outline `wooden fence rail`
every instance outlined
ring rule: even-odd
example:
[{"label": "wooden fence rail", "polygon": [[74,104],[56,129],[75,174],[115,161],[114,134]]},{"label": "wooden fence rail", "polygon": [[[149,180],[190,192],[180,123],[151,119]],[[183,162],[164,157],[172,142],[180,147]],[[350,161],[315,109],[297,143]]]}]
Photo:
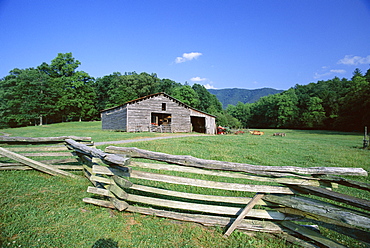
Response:
[{"label": "wooden fence rail", "polygon": [[145,158],[188,166],[218,170],[235,171],[251,173],[258,175],[283,176],[288,175],[297,176],[297,174],[323,175],[344,175],[367,176],[368,174],[364,169],[360,168],[330,167],[310,167],[306,168],[302,167],[284,166],[264,166],[230,162],[210,160],[201,159],[190,156],[176,155],[172,155],[158,152],[154,152],[136,148],[134,147],[117,147],[111,146],[106,148],[106,151],[112,153],[118,153],[130,155],[132,157],[136,157]]},{"label": "wooden fence rail", "polygon": [[[344,247],[339,243],[331,240],[319,233],[296,223],[298,221],[321,226],[363,242],[370,245],[370,226],[369,201],[333,192],[332,187],[338,184],[369,190],[369,185],[336,177],[332,175],[356,175],[367,176],[367,172],[360,168],[323,168],[275,167],[257,166],[199,159],[188,156],[178,156],[142,150],[135,148],[107,147],[104,154],[99,152],[89,153],[90,148],[74,142],[69,144],[84,162],[84,172],[94,186],[87,189],[89,193],[101,196],[97,198],[84,198],[84,202],[115,209],[200,223],[204,225],[216,225],[226,227],[225,237],[229,235],[234,229],[275,233],[283,234],[290,239],[296,240],[293,235],[310,241],[300,241],[300,245],[309,247],[313,244],[323,247]],[[167,162],[163,164],[133,161],[123,164],[105,160],[112,153],[123,156],[129,156]],[[245,180],[252,183],[224,182],[225,178],[236,180]],[[343,206],[327,202],[326,198],[341,202]],[[310,195],[320,196],[319,200]]]},{"label": "wooden fence rail", "polygon": [[[0,163],[0,170],[13,167],[35,168],[41,171],[50,165],[53,174],[59,168],[64,169],[60,162],[72,159],[71,154],[78,159],[85,175],[93,183],[86,190],[95,197],[83,198],[84,202],[118,210],[194,222],[209,226],[221,226],[225,228],[225,236],[229,236],[234,229],[249,231],[269,232],[297,242],[304,247],[344,247],[343,245],[326,237],[317,231],[313,231],[297,222],[326,228],[364,243],[365,247],[370,245],[370,201],[335,192],[335,188],[338,184],[358,190],[369,191],[370,185],[335,176],[354,175],[367,177],[367,172],[361,168],[317,167],[313,168],[260,166],[200,159],[189,156],[180,156],[148,151],[135,148],[109,147],[104,151],[91,146],[92,142],[88,140],[89,145],[78,142],[70,137],[63,136],[45,142],[63,142],[66,146],[34,146],[37,142],[24,139],[24,143],[33,145],[1,148],[0,154],[16,160],[19,164],[7,161]],[[18,158],[18,157],[39,156],[58,165],[56,166],[49,162],[41,169]],[[131,157],[143,158],[167,163],[133,161]],[[19,145],[19,141],[0,141],[9,144],[13,142]],[[14,158],[8,154],[17,154]],[[58,157],[53,158],[51,152]]]},{"label": "wooden fence rail", "polygon": [[83,170],[75,154],[64,145],[66,139],[73,138],[86,145],[93,145],[90,137],[65,136],[53,137],[41,137],[37,138],[23,137],[16,137],[0,136],[0,145],[1,143],[0,152],[0,170],[30,170],[35,169],[53,175],[60,175],[72,177],[76,176],[63,170]]}]

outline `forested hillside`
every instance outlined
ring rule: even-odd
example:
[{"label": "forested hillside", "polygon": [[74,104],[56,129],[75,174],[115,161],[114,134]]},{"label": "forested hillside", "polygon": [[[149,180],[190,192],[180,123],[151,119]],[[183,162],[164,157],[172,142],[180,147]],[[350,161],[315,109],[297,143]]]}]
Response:
[{"label": "forested hillside", "polygon": [[324,81],[320,81],[306,85],[297,85],[281,93],[263,97],[254,103],[246,104],[229,105],[226,110],[227,113],[238,119],[243,127],[280,128],[313,129],[326,129],[352,131],[360,131],[364,130],[364,126],[370,126],[370,69],[364,74],[356,68],[351,79],[341,78],[336,77],[331,80]]},{"label": "forested hillside", "polygon": [[[49,63],[43,63],[35,68],[20,69],[15,68],[6,76],[0,80],[0,128],[13,127],[82,120],[99,120],[101,110],[122,104],[128,101],[159,92],[164,92],[194,108],[215,115],[218,125],[241,128],[253,127],[270,128],[323,129],[354,131],[363,130],[364,126],[370,126],[370,69],[364,74],[356,68],[351,79],[339,78],[302,85],[297,85],[285,91],[278,93],[271,89],[254,90],[261,94],[270,94],[251,103],[239,101],[234,105],[228,105],[224,111],[221,102],[203,86],[198,84],[191,85],[183,84],[167,79],[159,79],[156,74],[129,72],[122,74],[118,72],[99,78],[93,78],[86,72],[77,70],[81,63],[73,57],[71,53],[61,53]],[[234,99],[238,95],[229,93],[228,97]],[[251,96],[250,101],[255,101]]]},{"label": "forested hillside", "polygon": [[82,120],[86,121],[99,119],[101,110],[124,103],[128,101],[159,92],[164,92],[192,107],[216,115],[223,115],[222,106],[216,97],[208,92],[202,85],[196,84],[192,86],[175,82],[169,79],[159,79],[155,73],[149,74],[144,72],[139,74],[135,72],[124,73],[116,72],[110,75],[95,79],[86,72],[76,70],[81,63],[73,57],[71,53],[61,53],[49,63],[43,63],[35,68],[20,69],[16,68],[11,71],[9,75],[0,80],[0,127],[13,127]]},{"label": "forested hillside", "polygon": [[224,109],[225,108],[230,104],[235,106],[238,102],[247,103],[251,103],[255,102],[260,98],[268,95],[275,94],[283,92],[283,90],[278,90],[270,88],[253,89],[253,90],[248,89],[232,88],[228,88],[224,89],[208,89],[208,91],[212,94],[216,95],[216,96],[222,104]]}]

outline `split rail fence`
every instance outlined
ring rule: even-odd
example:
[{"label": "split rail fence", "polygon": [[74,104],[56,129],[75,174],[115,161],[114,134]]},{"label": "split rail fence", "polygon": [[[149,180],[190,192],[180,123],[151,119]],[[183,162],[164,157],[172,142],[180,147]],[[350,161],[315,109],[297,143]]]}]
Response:
[{"label": "split rail fence", "polygon": [[16,137],[0,136],[0,157],[4,157],[0,162],[0,170],[30,170],[35,169],[54,176],[60,175],[63,176],[76,177],[76,175],[67,171],[83,170],[76,154],[65,146],[65,139],[73,139],[83,144],[91,146],[94,145],[90,137],[63,136],[55,137],[40,137],[36,138],[26,137]]},{"label": "split rail fence", "polygon": [[[78,142],[72,137],[63,137],[66,146],[81,163],[84,174],[93,184],[86,190],[95,197],[83,198],[84,202],[119,210],[199,223],[209,226],[221,226],[225,228],[225,236],[229,235],[235,230],[267,232],[280,236],[303,247],[344,247],[343,245],[326,237],[312,227],[318,226],[326,228],[347,236],[368,246],[370,245],[370,201],[335,192],[336,186],[340,185],[370,192],[370,184],[350,180],[339,177],[348,175],[367,176],[367,172],[360,168],[324,167],[313,167],[309,168],[274,166],[262,166],[201,159],[188,156],[172,155],[133,148],[109,146],[103,151],[89,145]],[[147,162],[148,159],[162,162],[160,163]],[[7,168],[1,163],[0,169]],[[0,149],[0,155],[4,156],[4,152]]]}]

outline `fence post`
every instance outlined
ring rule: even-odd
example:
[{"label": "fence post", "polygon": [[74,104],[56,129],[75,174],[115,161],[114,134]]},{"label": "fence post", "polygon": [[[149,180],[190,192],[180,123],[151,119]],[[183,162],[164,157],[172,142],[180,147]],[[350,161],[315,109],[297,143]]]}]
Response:
[{"label": "fence post", "polygon": [[257,193],[247,205],[239,215],[234,222],[230,225],[228,229],[223,236],[224,237],[228,237],[235,229],[248,213],[256,204],[264,195],[265,194],[258,193],[257,191]]},{"label": "fence post", "polygon": [[363,143],[363,147],[364,149],[368,147],[369,140],[368,142],[367,137],[367,126],[365,126],[365,129]]}]

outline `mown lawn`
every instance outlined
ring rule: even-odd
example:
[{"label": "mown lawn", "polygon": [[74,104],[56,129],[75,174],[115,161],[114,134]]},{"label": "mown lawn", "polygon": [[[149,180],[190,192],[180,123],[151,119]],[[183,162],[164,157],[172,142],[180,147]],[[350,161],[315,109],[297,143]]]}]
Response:
[{"label": "mown lawn", "polygon": [[[94,247],[126,247],[291,247],[292,245],[282,240],[261,233],[251,237],[237,231],[226,239],[222,237],[223,232],[222,228],[206,228],[196,224],[180,222],[154,217],[115,211],[83,203],[82,198],[92,196],[85,191],[90,184],[85,178],[74,179],[54,177],[35,171],[0,171],[0,247]],[[370,172],[370,150],[361,150],[363,135],[356,133],[346,133],[323,131],[278,130],[265,130],[265,136],[238,135],[202,136],[138,142],[116,145],[134,147],[173,154],[188,155],[201,158],[273,166],[280,165],[310,167],[316,166],[361,167]],[[40,137],[70,135],[92,137],[95,142],[131,139],[169,135],[152,133],[130,133],[102,131],[100,122],[77,122],[22,128],[0,130],[13,136]],[[369,193],[340,186],[338,191],[366,199],[370,199]],[[346,177],[356,180],[370,183],[369,177]],[[272,137],[273,132],[286,132],[287,137]],[[350,246],[362,246],[350,240],[344,240]],[[104,149],[106,145],[97,148]],[[74,173],[82,175],[81,171]]]}]

